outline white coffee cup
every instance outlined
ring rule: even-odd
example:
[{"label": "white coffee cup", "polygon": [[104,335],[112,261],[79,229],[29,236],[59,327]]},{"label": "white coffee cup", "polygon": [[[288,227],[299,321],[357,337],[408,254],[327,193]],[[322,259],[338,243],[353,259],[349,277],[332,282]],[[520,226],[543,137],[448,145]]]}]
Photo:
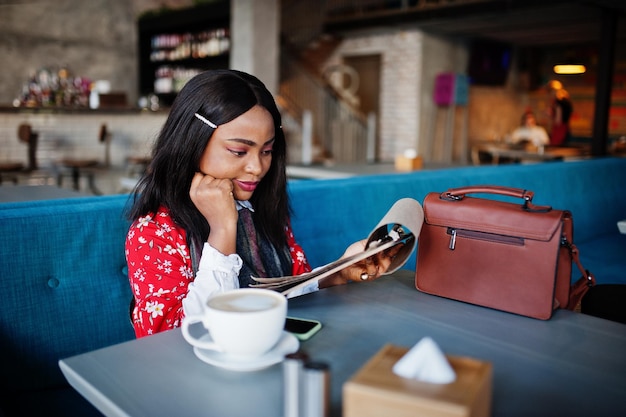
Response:
[{"label": "white coffee cup", "polygon": [[[282,335],[286,317],[287,303],[286,297],[275,291],[264,289],[245,288],[233,290],[213,295],[206,302],[203,314],[188,316],[183,319],[182,326],[182,334],[187,342],[198,348],[214,350],[245,359],[250,359],[261,356],[271,350],[277,343]],[[201,322],[210,334],[212,341],[205,337],[198,338],[190,333],[189,328],[192,324]]]}]

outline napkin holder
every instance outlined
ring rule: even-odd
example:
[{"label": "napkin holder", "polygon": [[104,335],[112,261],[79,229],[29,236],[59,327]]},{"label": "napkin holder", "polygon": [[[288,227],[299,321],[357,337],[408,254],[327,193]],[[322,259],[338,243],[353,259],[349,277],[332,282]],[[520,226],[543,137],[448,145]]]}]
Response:
[{"label": "napkin holder", "polygon": [[395,168],[397,171],[406,172],[417,170],[421,170],[423,167],[423,159],[421,156],[409,157],[402,155],[398,155],[395,159]]},{"label": "napkin holder", "polygon": [[445,355],[456,374],[456,380],[448,384],[434,384],[401,377],[392,372],[393,365],[410,349],[387,344],[343,385],[343,417],[376,417],[389,415],[394,417],[423,416],[452,417],[463,416],[480,417],[489,416],[491,412],[492,374],[492,367],[490,363],[471,358]]}]

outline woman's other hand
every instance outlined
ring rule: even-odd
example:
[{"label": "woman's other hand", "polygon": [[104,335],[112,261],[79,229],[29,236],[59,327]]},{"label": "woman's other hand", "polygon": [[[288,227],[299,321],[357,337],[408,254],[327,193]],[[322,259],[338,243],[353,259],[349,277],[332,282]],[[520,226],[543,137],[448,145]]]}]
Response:
[{"label": "woman's other hand", "polygon": [[[323,288],[335,285],[345,284],[351,281],[356,282],[372,281],[378,278],[388,270],[391,263],[404,244],[398,244],[361,261],[357,262],[326,278],[320,280],[319,287]],[[350,245],[343,254],[342,259],[364,251],[367,240],[361,240]]]}]

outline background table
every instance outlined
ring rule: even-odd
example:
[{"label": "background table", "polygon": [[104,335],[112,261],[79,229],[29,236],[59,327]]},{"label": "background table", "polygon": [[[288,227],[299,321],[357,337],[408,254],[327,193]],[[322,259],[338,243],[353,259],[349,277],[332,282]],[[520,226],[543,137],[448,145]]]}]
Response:
[{"label": "background table", "polygon": [[506,159],[517,162],[542,162],[562,160],[565,156],[561,153],[555,153],[548,151],[541,153],[534,151],[529,151],[524,149],[516,148],[510,145],[498,143],[490,143],[486,144],[478,144],[473,146],[471,150],[471,157],[473,165],[480,165],[481,161],[480,154],[483,153],[489,156],[492,164],[496,165],[500,163],[500,158]]},{"label": "background table", "polygon": [[[289,315],[320,320],[323,324],[322,331],[300,346],[313,359],[328,362],[331,370],[332,416],[341,416],[341,386],[370,358],[388,342],[409,348],[425,336],[431,336],[447,354],[468,356],[491,362],[493,366],[493,416],[622,416],[626,407],[626,325],[563,310],[556,311],[551,321],[541,321],[424,294],[415,290],[412,271],[400,271],[391,276],[372,282],[330,288],[289,301]],[[233,416],[278,417],[282,415],[282,369],[279,364],[258,372],[242,373],[226,371],[198,361],[178,329],[62,360],[60,365],[69,382],[83,395],[108,416],[174,415],[189,416]]]},{"label": "background table", "polygon": [[45,200],[65,198],[76,197],[84,197],[88,195],[77,191],[67,189],[49,185],[2,185],[0,188],[0,203],[5,202],[30,201],[33,200]]}]

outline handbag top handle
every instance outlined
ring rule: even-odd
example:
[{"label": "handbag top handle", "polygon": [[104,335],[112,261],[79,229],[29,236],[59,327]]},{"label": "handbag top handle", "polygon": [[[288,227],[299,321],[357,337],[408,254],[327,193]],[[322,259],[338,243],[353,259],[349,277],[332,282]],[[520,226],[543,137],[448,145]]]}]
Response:
[{"label": "handbag top handle", "polygon": [[524,201],[522,208],[527,211],[532,212],[547,212],[552,210],[552,206],[538,206],[531,203],[534,196],[534,192],[530,190],[510,187],[485,185],[472,186],[455,188],[451,188],[441,194],[440,197],[442,200],[455,201],[462,200],[466,194],[484,193],[500,195],[523,199]]}]

